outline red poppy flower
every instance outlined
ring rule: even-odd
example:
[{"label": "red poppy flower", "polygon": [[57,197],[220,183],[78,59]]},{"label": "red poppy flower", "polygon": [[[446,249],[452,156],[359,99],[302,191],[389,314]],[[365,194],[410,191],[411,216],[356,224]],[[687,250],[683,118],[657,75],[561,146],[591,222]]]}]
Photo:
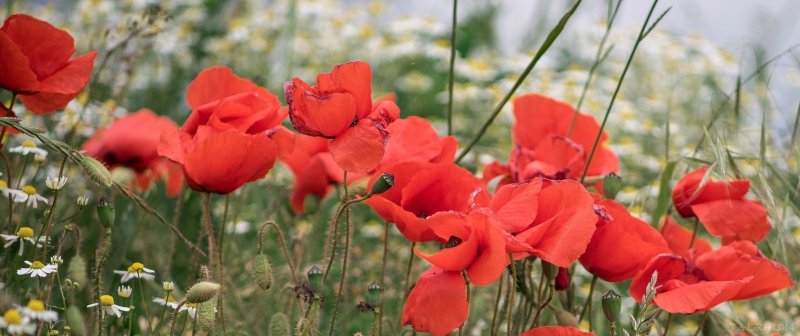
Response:
[{"label": "red poppy flower", "polygon": [[702,179],[706,176],[708,167],[704,166],[687,174],[678,182],[673,190],[673,203],[680,214],[685,217],[696,216],[705,227],[711,235],[721,237],[724,241],[743,240],[759,241],[766,237],[771,227],[767,215],[767,211],[756,201],[745,199],[745,196],[749,189],[749,180],[714,181],[709,179],[704,185]]},{"label": "red poppy flower", "polygon": [[596,216],[592,208],[593,199],[581,184],[573,180],[553,181],[538,177],[528,182],[506,185],[502,187],[491,198],[485,190],[481,190],[473,195],[473,207],[487,207],[496,214],[502,228],[513,235],[520,241],[532,247],[531,253],[515,253],[515,258],[521,258],[530,254],[560,267],[566,267],[583,254],[595,230]]},{"label": "red poppy flower", "polygon": [[510,235],[503,231],[494,215],[487,209],[478,209],[467,214],[452,212],[439,212],[429,217],[431,229],[443,243],[443,250],[428,256],[416,248],[415,253],[435,266],[450,271],[458,271],[465,270],[471,282],[477,285],[488,285],[499,278],[509,263],[508,252],[527,252],[530,247],[517,241]]},{"label": "red poppy flower", "polygon": [[158,153],[182,165],[187,182],[194,190],[224,194],[232,192],[248,182],[262,178],[271,168],[279,155],[288,155],[294,141],[292,134],[278,126],[285,115],[276,97],[266,90],[247,80],[236,76],[228,67],[212,67],[203,71],[189,85],[187,100],[193,111],[180,131],[167,131],[162,133]]},{"label": "red poppy flower", "polygon": [[545,326],[531,329],[522,333],[518,336],[594,336],[595,334],[591,332],[584,332],[579,329],[575,327],[569,326]]},{"label": "red poppy flower", "polygon": [[0,87],[18,94],[20,99],[27,109],[36,114],[45,114],[64,108],[84,87],[88,83],[96,54],[93,51],[71,60],[76,51],[73,38],[65,31],[57,28],[48,23],[24,14],[16,14],[7,17],[0,31],[0,71]]},{"label": "red poppy flower", "polygon": [[[678,224],[673,220],[671,216],[668,216],[662,225],[660,230],[669,247],[673,254],[684,257],[688,257],[691,253],[696,257],[712,250],[711,244],[706,240],[700,237],[695,237],[693,245],[691,242],[692,238],[692,232]],[[691,250],[689,247],[690,243],[692,245]]]},{"label": "red poppy flower", "polygon": [[374,174],[368,185],[368,190],[381,173],[388,173],[394,175],[394,185],[387,192],[371,197],[366,201],[378,215],[389,222],[394,223],[400,232],[408,239],[416,242],[438,240],[439,238],[432,230],[428,217],[440,212],[452,211],[466,213],[469,199],[472,192],[483,185],[480,180],[475,177],[468,171],[452,163],[439,163],[435,164],[418,162],[405,162],[382,168]]},{"label": "red poppy flower", "polygon": [[467,299],[465,282],[460,272],[449,271],[433,266],[422,274],[412,289],[405,303],[401,323],[405,325],[411,324],[414,330],[421,332],[427,332],[437,336],[443,336],[460,327],[468,317],[469,307]]},{"label": "red poppy flower", "polygon": [[610,199],[602,199],[595,202],[594,209],[597,216],[597,228],[585,252],[580,258],[581,264],[592,273],[609,282],[619,282],[631,278],[656,255],[670,252],[668,245],[659,232],[643,221],[631,215],[624,206]]},{"label": "red poppy flower", "polygon": [[655,304],[662,309],[672,313],[682,313],[687,314],[710,309],[725,301],[750,299],[793,286],[787,269],[782,265],[764,257],[751,241],[738,241],[701,255],[695,259],[669,254],[662,254],[655,257],[633,279],[630,289],[633,298],[640,300],[653,272],[658,271],[657,285],[660,286],[654,300]]},{"label": "red poppy flower", "polygon": [[313,195],[319,199],[323,198],[330,192],[332,183],[342,183],[343,170],[337,165],[328,151],[329,140],[300,134],[296,138],[294,150],[286,157],[281,159],[290,169],[294,175],[294,184],[290,201],[291,209],[298,214],[305,212],[305,200],[309,195]]},{"label": "red poppy flower", "polygon": [[[536,94],[530,94],[516,98],[513,102],[515,121],[512,131],[515,146],[509,158],[508,167],[512,181],[519,182],[540,176],[558,179],[570,178],[576,179],[581,177],[600,127],[594,117],[578,112],[574,128],[568,138],[567,135],[576,112],[570,105]],[[607,135],[603,132],[587,173],[588,176],[603,176],[619,170],[619,160],[606,144]]]},{"label": "red poppy flower", "polygon": [[400,110],[392,100],[380,100],[373,105],[371,97],[371,70],[366,62],[351,62],[335,66],[331,73],[317,75],[317,84],[313,87],[298,78],[286,83],[284,87],[286,100],[289,105],[289,115],[295,130],[303,134],[331,139],[330,151],[337,163],[347,172],[366,173],[374,169],[384,155],[384,149],[389,133],[386,127],[399,117]]},{"label": "red poppy flower", "polygon": [[380,162],[379,167],[387,166],[398,163],[411,161],[436,163],[445,162],[453,162],[457,148],[457,144],[456,139],[452,136],[439,137],[436,131],[426,119],[414,116],[397,120],[387,127],[389,134],[391,134],[385,147],[385,154]]},{"label": "red poppy flower", "polygon": [[170,118],[158,116],[148,109],[143,109],[114,121],[107,129],[99,130],[84,144],[83,149],[87,154],[103,162],[111,168],[120,167],[126,167],[133,170],[136,174],[137,186],[142,191],[146,190],[152,182],[168,175],[167,193],[171,196],[175,196],[180,192],[183,179],[181,167],[158,155],[157,148],[160,141],[161,133],[165,131],[178,131],[178,126]]}]

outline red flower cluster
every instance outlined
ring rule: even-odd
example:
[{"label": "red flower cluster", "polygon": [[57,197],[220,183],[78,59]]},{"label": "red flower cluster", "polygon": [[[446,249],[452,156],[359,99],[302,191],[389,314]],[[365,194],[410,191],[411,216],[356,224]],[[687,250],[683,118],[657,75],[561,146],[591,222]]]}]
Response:
[{"label": "red flower cluster", "polygon": [[24,14],[16,14],[7,17],[0,31],[0,87],[17,94],[27,109],[36,114],[46,114],[64,108],[70,100],[74,99],[89,81],[96,53],[91,52],[73,59],[71,58],[76,52],[73,38],[65,31],[57,28],[48,23]]}]

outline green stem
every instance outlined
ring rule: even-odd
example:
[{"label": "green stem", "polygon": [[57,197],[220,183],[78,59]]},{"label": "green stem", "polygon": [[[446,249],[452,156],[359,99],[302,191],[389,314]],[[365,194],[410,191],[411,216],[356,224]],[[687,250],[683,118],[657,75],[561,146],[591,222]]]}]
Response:
[{"label": "green stem", "polygon": [[456,55],[457,18],[457,14],[458,0],[453,0],[452,24],[451,41],[451,46],[449,68],[448,102],[447,109],[447,135],[453,135],[452,118],[453,92],[454,88],[454,67]]},{"label": "green stem", "polygon": [[695,217],[694,220],[693,230],[690,242],[688,248],[689,249],[691,249],[693,246],[695,242],[697,234],[699,218]]},{"label": "green stem", "polygon": [[700,335],[700,334],[703,329],[705,323],[707,319],[709,314],[707,309],[704,313],[699,324],[698,325],[697,329],[693,335],[693,336],[697,336]]},{"label": "green stem", "polygon": [[513,255],[509,254],[510,261],[512,274],[511,275],[511,282],[509,290],[509,296],[507,314],[507,334],[512,336],[513,324],[513,316],[514,300],[517,284],[517,274],[516,267],[514,261]]},{"label": "green stem", "polygon": [[265,230],[267,226],[272,226],[275,230],[278,236],[280,244],[288,265],[289,265],[293,281],[296,285],[298,283],[296,274],[296,270],[288,249],[282,232],[279,226],[273,221],[264,221],[260,226],[258,237],[258,244],[257,249],[261,254],[263,251],[263,235]]},{"label": "green stem", "polygon": [[498,315],[501,308],[499,304],[502,292],[503,286],[503,280],[499,281],[497,290],[494,303],[494,310],[492,318],[492,321],[490,329],[491,333],[492,336],[496,335],[496,328],[495,328]]},{"label": "green stem", "polygon": [[667,335],[670,328],[673,314],[668,312],[667,319],[664,330],[662,335],[666,336]]},{"label": "green stem", "polygon": [[[54,195],[51,204],[47,220],[41,229],[35,241],[38,242],[41,236],[48,237],[52,226],[52,221],[55,212],[59,194],[59,190],[54,190]],[[46,238],[42,250],[43,256],[42,260],[47,259],[48,255],[49,245],[51,239]],[[57,179],[63,175],[67,159],[67,155],[62,159]],[[37,250],[38,248],[36,244],[34,244],[34,256],[37,255]]]},{"label": "green stem", "polygon": [[[207,191],[204,195],[203,206],[203,221],[206,230],[208,242],[208,266],[210,270],[212,277],[218,278],[217,267],[215,267],[216,248],[216,242],[211,216],[210,204],[211,202],[211,193]],[[218,280],[221,286],[222,282]]]},{"label": "green stem", "polygon": [[[385,222],[383,251],[381,273],[380,280],[381,286],[385,285],[386,266],[387,262],[388,250],[388,244],[390,228],[390,224],[387,222]],[[384,305],[385,296],[382,291],[379,305],[378,316],[378,331],[377,335],[382,335],[382,319],[383,315]]]},{"label": "green stem", "polygon": [[139,289],[140,297],[144,313],[147,320],[148,329],[148,333],[152,335],[152,323],[147,306],[147,304],[144,293],[141,277],[137,277],[137,282]]},{"label": "green stem", "polygon": [[[467,306],[469,306],[471,302],[471,283],[467,275],[466,271],[462,270],[462,272],[461,272],[465,282],[466,291],[467,299]],[[465,328],[469,320],[469,319],[468,315],[467,318],[464,322],[459,328],[458,335],[461,336],[463,335],[463,331]]]},{"label": "green stem", "polygon": [[[230,200],[230,194],[226,194],[225,197],[224,209],[221,224],[221,229],[219,243],[219,247],[217,251],[217,263],[220,276],[226,273],[224,271],[223,255],[225,232]],[[217,296],[218,300],[217,305],[219,308],[219,317],[222,327],[223,334],[226,334],[226,324],[224,316],[223,291],[224,286],[221,286],[219,293]],[[225,277],[221,277],[219,280],[222,285],[225,281]]]},{"label": "green stem", "polygon": [[[175,307],[175,311],[172,315],[172,320],[169,333],[169,336],[173,335],[177,319],[177,315],[179,314],[180,310],[180,308],[185,304],[185,300],[178,303],[179,304]],[[180,335],[183,335],[183,329],[186,325],[186,321],[188,320],[188,310],[187,312],[187,316],[184,320],[184,324],[182,329]]]},{"label": "green stem", "polygon": [[586,301],[579,315],[578,322],[582,321],[584,317],[587,310],[591,311],[590,305],[591,307],[592,298],[598,277],[594,274],[590,285],[589,293],[587,295]]},{"label": "green stem", "polygon": [[334,303],[334,308],[330,325],[328,335],[332,336],[335,328],[335,324],[337,317],[339,305],[341,301],[344,286],[345,286],[350,243],[351,235],[351,218],[350,209],[346,210],[345,219],[346,222],[345,227],[345,243],[342,267],[342,272],[339,285]]}]

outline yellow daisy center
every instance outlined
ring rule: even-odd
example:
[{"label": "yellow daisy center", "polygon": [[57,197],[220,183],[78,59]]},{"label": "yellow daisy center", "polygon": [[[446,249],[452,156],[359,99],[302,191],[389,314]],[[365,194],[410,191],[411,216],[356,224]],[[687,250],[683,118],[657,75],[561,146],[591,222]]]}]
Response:
[{"label": "yellow daisy center", "polygon": [[165,300],[167,302],[175,302],[175,298],[172,296],[167,296]]},{"label": "yellow daisy center", "polygon": [[21,323],[22,319],[19,313],[14,309],[9,309],[4,313],[3,318],[7,324],[12,325],[17,325]]},{"label": "yellow daisy center", "polygon": [[197,306],[197,304],[195,303],[189,303],[185,304],[186,307],[191,308],[196,308]]},{"label": "yellow daisy center", "polygon": [[29,185],[25,185],[21,190],[26,194],[29,195],[33,195],[37,194],[37,191],[35,187]]},{"label": "yellow daisy center", "polygon": [[34,234],[34,232],[32,228],[23,226],[24,227],[20,227],[17,233],[17,236],[21,238],[33,238]]},{"label": "yellow daisy center", "polygon": [[112,296],[108,295],[102,295],[100,298],[100,304],[103,306],[113,306],[114,304],[114,300]]},{"label": "yellow daisy center", "polygon": [[27,304],[27,308],[35,312],[41,312],[45,311],[45,305],[43,301],[33,299]]},{"label": "yellow daisy center", "polygon": [[36,146],[34,142],[30,140],[27,140],[22,143],[22,147],[29,148],[36,148]]},{"label": "yellow daisy center", "polygon": [[135,273],[140,272],[144,270],[144,266],[142,263],[138,262],[134,262],[128,269],[128,272],[133,273]]},{"label": "yellow daisy center", "polygon": [[1,179],[0,180],[0,188],[6,188],[7,190],[8,186],[8,185],[6,181]]},{"label": "yellow daisy center", "polygon": [[31,263],[30,268],[35,269],[40,269],[44,268],[45,265],[41,262],[39,261],[35,261]]}]

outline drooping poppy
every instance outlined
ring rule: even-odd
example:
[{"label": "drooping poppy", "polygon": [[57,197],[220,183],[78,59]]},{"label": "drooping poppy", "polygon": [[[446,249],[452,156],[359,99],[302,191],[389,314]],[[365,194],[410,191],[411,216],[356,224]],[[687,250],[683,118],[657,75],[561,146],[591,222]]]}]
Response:
[{"label": "drooping poppy", "polygon": [[708,173],[708,166],[703,166],[687,174],[676,184],[672,194],[674,204],[677,211],[684,217],[696,216],[711,235],[722,238],[726,242],[737,240],[746,240],[759,241],[765,238],[771,228],[766,209],[757,201],[746,199],[745,196],[749,189],[749,181],[741,179],[726,181],[703,180]]},{"label": "drooping poppy", "polygon": [[392,100],[381,100],[373,104],[371,97],[371,70],[368,63],[357,61],[338,65],[333,68],[332,72],[318,75],[316,86],[311,86],[297,77],[284,85],[284,91],[289,108],[289,115],[293,126],[299,133],[331,139],[330,151],[335,161],[347,172],[366,173],[374,169],[383,157],[389,132],[386,127],[399,117],[400,110]]},{"label": "drooping poppy", "polygon": [[656,255],[670,252],[667,243],[658,231],[645,222],[631,215],[625,207],[611,199],[598,199],[593,206],[597,217],[597,228],[585,252],[580,258],[581,264],[590,272],[604,280],[611,282],[618,282],[626,280],[632,277]]},{"label": "drooping poppy", "polygon": [[660,229],[661,233],[673,254],[684,257],[689,256],[692,252],[696,257],[712,250],[711,244],[706,240],[701,237],[696,236],[693,243],[692,240],[692,232],[675,222],[671,216],[667,216]]},{"label": "drooping poppy", "polygon": [[175,196],[180,192],[183,180],[181,167],[158,155],[157,149],[162,132],[169,131],[174,132],[178,130],[177,123],[166,117],[160,117],[148,109],[142,109],[134,113],[130,114],[115,121],[106,129],[99,130],[82,146],[86,154],[95,158],[106,164],[109,168],[124,167],[131,169],[136,173],[136,185],[139,190],[146,190],[153,181],[167,177],[167,191],[170,196]]},{"label": "drooping poppy", "polygon": [[591,332],[584,332],[579,329],[575,327],[569,326],[542,326],[544,327],[539,327],[528,330],[518,336],[594,336],[595,334]]},{"label": "drooping poppy", "polygon": [[640,301],[653,272],[658,272],[657,284],[658,288],[654,301],[657,306],[669,312],[689,314],[710,309],[726,301],[750,299],[789,287],[793,285],[787,269],[782,265],[763,256],[756,246],[751,241],[738,241],[701,255],[695,259],[691,257],[683,257],[672,254],[662,254],[655,257],[638,273],[634,276],[630,289],[632,297]]},{"label": "drooping poppy", "polygon": [[427,332],[437,336],[443,336],[460,327],[468,317],[469,307],[467,299],[465,282],[461,273],[454,271],[449,271],[433,266],[424,272],[417,281],[406,300],[401,320],[402,325],[411,325],[417,332]]},{"label": "drooping poppy", "polygon": [[299,133],[296,137],[294,149],[287,157],[281,159],[292,171],[294,178],[290,204],[293,211],[300,214],[305,212],[305,199],[311,195],[321,200],[330,192],[332,183],[342,183],[343,170],[336,164],[328,150],[329,141],[323,138],[307,136]]},{"label": "drooping poppy", "polygon": [[186,97],[192,112],[180,131],[163,131],[157,152],[182,165],[187,182],[194,190],[226,194],[232,192],[248,182],[262,178],[272,167],[278,156],[288,155],[294,143],[294,135],[278,125],[285,117],[285,109],[280,109],[277,97],[248,80],[236,76],[231,69],[224,67],[211,67],[201,72],[190,84]]},{"label": "drooping poppy", "polygon": [[15,93],[30,112],[41,115],[64,108],[87,84],[91,75],[96,53],[90,52],[75,58],[70,59],[76,52],[73,38],[65,31],[57,28],[46,22],[24,14],[15,14],[7,17],[0,31],[0,72],[0,87]]},{"label": "drooping poppy", "polygon": [[437,240],[441,239],[432,230],[428,217],[440,212],[451,211],[466,213],[471,193],[483,185],[481,181],[475,177],[468,171],[450,162],[444,163],[403,162],[382,168],[374,174],[368,185],[368,190],[381,173],[388,173],[394,175],[394,185],[386,192],[369,198],[366,202],[380,216],[387,221],[396,225],[398,229],[407,239],[417,242]]},{"label": "drooping poppy", "polygon": [[[515,122],[512,128],[514,147],[508,161],[507,169],[512,181],[518,182],[525,181],[537,176],[559,179],[569,178],[576,179],[582,176],[600,128],[598,123],[592,116],[576,112],[570,105],[541,95],[530,94],[516,98],[513,103]],[[619,160],[607,144],[607,136],[604,131],[600,137],[598,145],[587,172],[587,176],[603,176],[619,170]],[[488,172],[496,174],[502,171],[495,163]]]}]

